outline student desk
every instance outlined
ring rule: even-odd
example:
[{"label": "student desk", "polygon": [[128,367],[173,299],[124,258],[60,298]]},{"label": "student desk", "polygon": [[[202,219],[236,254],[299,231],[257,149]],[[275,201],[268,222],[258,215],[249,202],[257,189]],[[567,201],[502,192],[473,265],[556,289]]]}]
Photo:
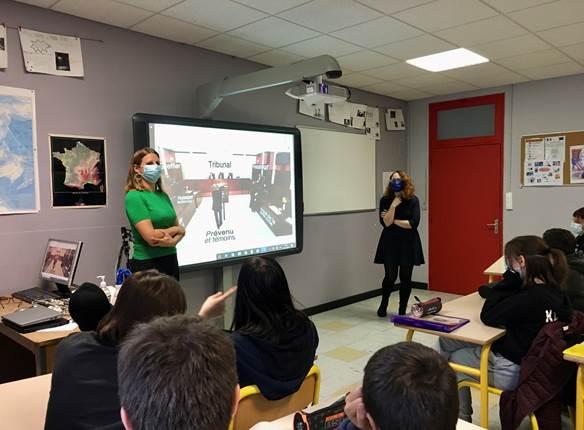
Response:
[{"label": "student desk", "polygon": [[564,353],[564,359],[578,364],[578,368],[576,384],[576,422],[575,429],[584,429],[584,344],[579,344],[565,350]]},{"label": "student desk", "polygon": [[488,284],[496,281],[496,277],[503,275],[505,271],[505,260],[503,256],[502,256],[488,267],[483,273],[488,277]]},{"label": "student desk", "polygon": [[450,363],[455,371],[479,378],[480,390],[480,423],[482,427],[488,428],[488,401],[489,397],[488,386],[488,359],[492,344],[498,339],[504,336],[506,330],[487,326],[480,321],[480,314],[484,300],[476,292],[444,304],[440,314],[444,315],[469,319],[469,323],[450,333],[439,332],[432,330],[417,328],[396,324],[396,326],[407,330],[406,340],[411,341],[415,331],[421,332],[476,344],[482,347],[479,369],[464,366],[454,363]]},{"label": "student desk", "polygon": [[[3,344],[9,343],[11,341],[25,348],[34,355],[35,369],[35,375],[41,375],[50,372],[53,366],[53,361],[56,348],[59,342],[70,334],[77,330],[54,331],[48,332],[35,332],[23,334],[16,331],[0,322],[0,337]],[[11,313],[18,309],[30,307],[28,303],[15,300],[3,305],[4,307],[0,306],[0,316]],[[0,360],[5,364],[5,360],[2,358],[2,348],[0,348]]]},{"label": "student desk", "polygon": [[14,430],[38,430],[44,428],[45,419],[51,384],[51,374],[47,374],[10,383],[0,384],[0,422],[3,428]]}]

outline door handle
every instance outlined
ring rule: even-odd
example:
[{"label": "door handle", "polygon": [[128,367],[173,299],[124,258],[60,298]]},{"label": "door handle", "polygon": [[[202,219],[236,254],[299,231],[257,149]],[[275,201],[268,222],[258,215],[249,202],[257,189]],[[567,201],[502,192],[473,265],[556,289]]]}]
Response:
[{"label": "door handle", "polygon": [[499,219],[495,219],[493,224],[486,224],[487,227],[492,227],[494,231],[495,234],[498,234],[499,232]]}]

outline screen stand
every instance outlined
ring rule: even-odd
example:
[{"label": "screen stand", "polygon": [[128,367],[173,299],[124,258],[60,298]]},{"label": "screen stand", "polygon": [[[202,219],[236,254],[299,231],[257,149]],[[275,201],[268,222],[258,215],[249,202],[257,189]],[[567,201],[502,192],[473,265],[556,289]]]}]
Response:
[{"label": "screen stand", "polygon": [[52,281],[42,280],[42,289],[51,293],[56,294],[61,298],[69,298],[71,294],[69,287],[65,284],[57,283]]},{"label": "screen stand", "polygon": [[[222,267],[214,270],[214,275],[215,291],[221,291],[225,292],[235,285],[233,277],[233,266],[226,265]],[[233,319],[234,311],[235,295],[226,302],[225,311],[223,317],[223,328],[226,330],[230,330]]]}]

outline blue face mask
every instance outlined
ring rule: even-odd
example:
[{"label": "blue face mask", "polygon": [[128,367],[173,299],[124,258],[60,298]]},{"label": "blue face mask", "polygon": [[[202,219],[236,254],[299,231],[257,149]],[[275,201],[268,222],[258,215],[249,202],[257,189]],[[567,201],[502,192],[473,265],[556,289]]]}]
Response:
[{"label": "blue face mask", "polygon": [[148,182],[152,184],[154,184],[160,179],[161,175],[161,166],[159,165],[145,165],[144,167],[144,171],[142,175],[144,179]]},{"label": "blue face mask", "polygon": [[390,186],[393,192],[399,192],[403,190],[403,181],[400,179],[392,179],[390,182]]}]

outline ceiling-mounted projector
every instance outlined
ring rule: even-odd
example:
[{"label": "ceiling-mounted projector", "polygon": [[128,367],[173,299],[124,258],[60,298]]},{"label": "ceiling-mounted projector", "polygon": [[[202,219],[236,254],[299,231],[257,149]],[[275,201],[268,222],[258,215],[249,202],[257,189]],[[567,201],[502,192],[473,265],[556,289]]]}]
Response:
[{"label": "ceiling-mounted projector", "polygon": [[349,90],[347,88],[329,84],[322,82],[322,78],[317,80],[305,82],[290,88],[284,93],[293,98],[301,100],[310,105],[316,105],[324,103],[328,104],[332,104],[345,101],[349,98],[350,94]]}]

